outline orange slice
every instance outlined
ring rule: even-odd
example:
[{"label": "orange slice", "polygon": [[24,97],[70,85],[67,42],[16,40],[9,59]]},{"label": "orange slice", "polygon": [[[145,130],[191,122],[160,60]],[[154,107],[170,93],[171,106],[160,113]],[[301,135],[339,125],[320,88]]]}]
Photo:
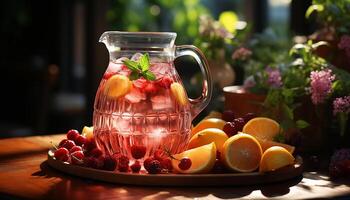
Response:
[{"label": "orange slice", "polygon": [[[214,142],[211,143],[197,148],[196,148],[188,150],[178,154],[172,156],[176,159],[172,159],[172,165],[175,172],[180,173],[192,174],[197,173],[208,173],[214,166],[216,159],[216,147]],[[178,167],[179,161],[183,158],[188,158],[190,159],[192,163],[190,168],[186,170],[183,170]]]},{"label": "orange slice", "polygon": [[269,148],[263,153],[260,164],[259,172],[262,172],[273,171],[286,166],[291,165],[293,164],[295,159],[294,158],[285,148],[278,146],[274,146]]},{"label": "orange slice", "polygon": [[228,137],[225,132],[219,129],[215,128],[209,128],[198,132],[191,138],[189,142],[188,149],[192,149],[198,147],[214,142],[217,148],[217,150],[221,152],[222,150],[223,145],[228,138]]},{"label": "orange slice", "polygon": [[270,140],[272,141],[277,135],[280,131],[280,127],[278,123],[275,121],[269,118],[262,117],[258,117],[252,119],[245,124],[243,128],[242,132],[249,134],[257,138],[264,140]]},{"label": "orange slice", "polygon": [[275,146],[279,146],[285,148],[289,153],[293,154],[295,149],[295,147],[287,144],[277,142],[268,140],[264,140],[257,138],[256,138],[260,144],[262,148],[263,152],[264,152],[269,148]]},{"label": "orange slice", "polygon": [[179,104],[183,105],[183,106],[187,105],[188,101],[188,99],[185,91],[183,87],[180,83],[175,82],[171,84],[170,89],[173,95]]},{"label": "orange slice", "polygon": [[121,75],[113,75],[112,77],[108,79],[105,85],[104,90],[104,95],[105,93],[108,97],[117,99],[118,98],[125,95],[126,94],[130,91],[132,84],[128,77]]},{"label": "orange slice", "polygon": [[192,129],[191,136],[195,135],[198,132],[207,128],[217,128],[222,130],[223,128],[226,123],[227,122],[221,119],[215,118],[209,118],[201,121]]},{"label": "orange slice", "polygon": [[243,172],[251,172],[258,169],[262,154],[262,150],[260,145],[258,141],[252,136],[247,134],[239,133],[229,138],[224,144],[223,147],[223,155],[221,158],[224,164],[230,169],[234,171]]}]

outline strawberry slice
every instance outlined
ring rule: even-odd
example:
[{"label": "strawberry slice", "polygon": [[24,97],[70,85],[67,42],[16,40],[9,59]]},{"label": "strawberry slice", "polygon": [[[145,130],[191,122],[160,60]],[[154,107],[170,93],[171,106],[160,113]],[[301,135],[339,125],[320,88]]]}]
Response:
[{"label": "strawberry slice", "polygon": [[145,87],[144,88],[145,92],[149,94],[155,94],[157,93],[159,89],[155,83],[150,81],[149,81]]},{"label": "strawberry slice", "polygon": [[168,89],[170,88],[170,86],[173,82],[173,81],[169,76],[165,76],[163,77],[159,80],[157,82],[158,85],[163,88]]}]

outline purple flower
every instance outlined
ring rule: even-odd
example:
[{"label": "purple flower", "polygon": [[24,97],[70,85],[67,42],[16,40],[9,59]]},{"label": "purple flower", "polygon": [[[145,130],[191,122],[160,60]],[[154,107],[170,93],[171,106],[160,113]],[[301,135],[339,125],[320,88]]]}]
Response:
[{"label": "purple flower", "polygon": [[254,76],[250,76],[246,78],[244,82],[243,87],[244,89],[248,89],[254,87],[256,84],[256,80],[255,82]]},{"label": "purple flower", "polygon": [[239,48],[233,52],[232,57],[233,60],[240,60],[244,61],[248,59],[252,54],[252,53],[249,49],[242,47]]},{"label": "purple flower", "polygon": [[335,115],[339,113],[344,113],[348,114],[350,111],[350,96],[343,96],[345,97],[340,97],[335,99],[333,102],[333,114]]},{"label": "purple flower", "polygon": [[282,85],[282,79],[281,74],[279,69],[275,69],[270,67],[267,67],[265,70],[268,76],[268,78],[267,83],[273,88],[280,88]]},{"label": "purple flower", "polygon": [[326,98],[332,91],[332,82],[335,78],[335,75],[332,75],[332,71],[329,69],[325,69],[327,70],[316,71],[312,71],[310,74],[311,84],[310,82],[311,90],[311,97],[313,104],[317,105],[318,104],[323,103]]}]

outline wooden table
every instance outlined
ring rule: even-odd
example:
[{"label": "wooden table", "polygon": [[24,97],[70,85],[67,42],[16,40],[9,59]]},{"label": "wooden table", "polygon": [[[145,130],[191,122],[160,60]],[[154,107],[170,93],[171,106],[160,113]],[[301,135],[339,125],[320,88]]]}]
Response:
[{"label": "wooden table", "polygon": [[294,199],[327,198],[342,197],[345,199],[350,199],[350,181],[336,182],[330,181],[328,176],[318,172],[305,172],[303,176],[281,183],[274,184],[237,187],[147,187],[120,185],[106,183],[84,179],[67,175],[53,169],[46,163],[47,155],[47,151],[51,146],[50,141],[56,143],[62,139],[65,135],[54,135],[52,136],[40,136],[20,138],[6,139],[0,140],[0,199],[20,199],[24,198],[28,199],[195,199],[232,199],[236,198],[243,199],[268,199],[272,198],[283,199]]}]

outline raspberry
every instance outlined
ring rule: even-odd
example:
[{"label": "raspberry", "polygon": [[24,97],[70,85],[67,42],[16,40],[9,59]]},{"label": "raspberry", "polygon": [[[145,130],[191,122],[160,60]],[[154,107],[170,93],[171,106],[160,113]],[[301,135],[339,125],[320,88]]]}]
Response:
[{"label": "raspberry", "polygon": [[104,163],[103,168],[104,170],[113,171],[115,170],[117,163],[116,158],[112,156],[108,156],[108,155],[104,157]]},{"label": "raspberry", "polygon": [[180,164],[179,162],[178,167],[182,170],[187,170],[191,167],[192,163],[192,161],[188,158],[183,158],[180,160]]},{"label": "raspberry", "polygon": [[160,162],[157,160],[152,160],[149,164],[148,169],[145,169],[149,172],[147,173],[153,174],[157,174],[161,172],[162,168]]},{"label": "raspberry", "polygon": [[237,127],[237,131],[242,131],[243,128],[245,124],[245,120],[242,118],[237,118],[232,121],[234,122],[236,129]]},{"label": "raspberry", "polygon": [[96,169],[100,169],[102,168],[104,164],[104,160],[102,156],[98,158],[92,157],[84,157],[83,162],[85,166],[90,167]]},{"label": "raspberry", "polygon": [[231,110],[227,110],[223,112],[222,115],[222,119],[227,122],[231,122],[235,119],[235,115],[233,111]]},{"label": "raspberry", "polygon": [[248,113],[244,115],[243,118],[246,124],[249,120],[250,120],[258,116],[254,113]]},{"label": "raspberry", "polygon": [[131,169],[133,173],[138,173],[140,171],[141,167],[141,165],[139,161],[137,161],[129,167],[131,168]]},{"label": "raspberry", "polygon": [[129,169],[129,158],[127,156],[119,154],[119,155],[116,156],[117,164],[117,169],[121,172],[127,172]]},{"label": "raspberry", "polygon": [[150,157],[146,159],[145,159],[143,163],[144,167],[148,172],[149,170],[149,169],[151,161],[155,160],[155,158],[154,157]]},{"label": "raspberry", "polygon": [[138,145],[134,145],[132,146],[131,147],[131,151],[132,157],[136,159],[140,159],[144,157],[146,153],[146,147],[144,146]]}]

